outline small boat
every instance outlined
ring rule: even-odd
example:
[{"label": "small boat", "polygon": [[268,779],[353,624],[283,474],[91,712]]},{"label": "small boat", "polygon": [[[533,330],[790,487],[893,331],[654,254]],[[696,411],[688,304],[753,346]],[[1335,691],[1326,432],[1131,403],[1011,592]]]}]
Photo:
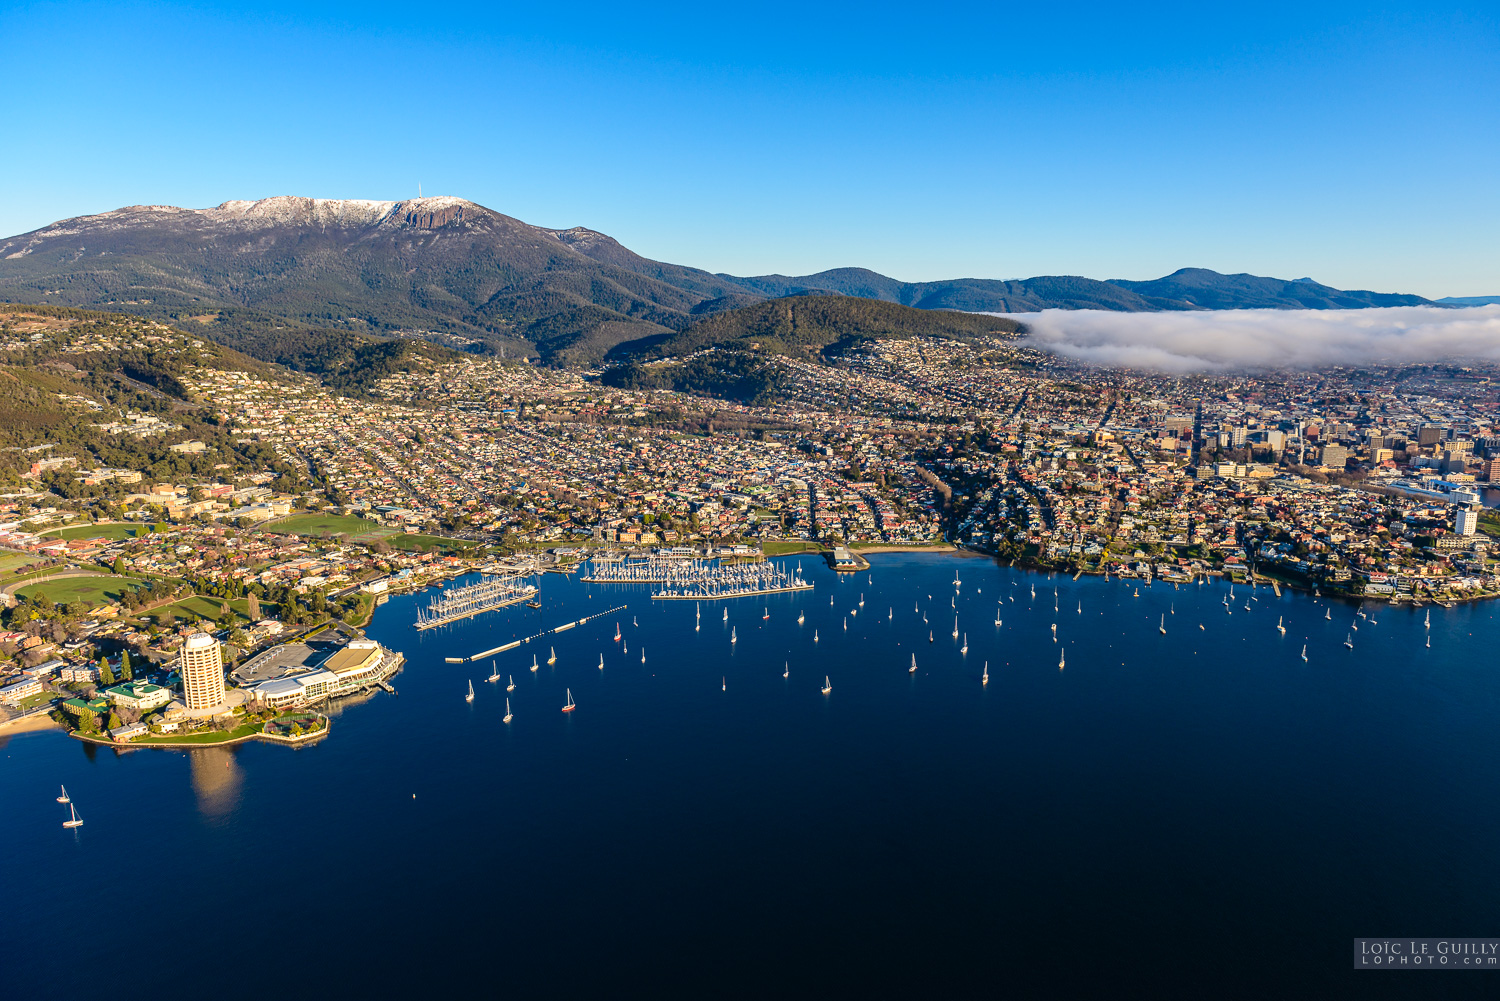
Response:
[{"label": "small boat", "polygon": [[492,659],[492,673],[486,680],[489,682],[493,683],[498,681],[500,676],[498,673],[498,668],[496,662]]},{"label": "small boat", "polygon": [[737,643],[737,633],[736,628],[732,627],[731,637],[730,641],[732,645]]},{"label": "small boat", "polygon": [[819,635],[815,627],[815,633],[813,639],[815,643],[819,641]]},{"label": "small boat", "polygon": [[865,603],[863,593],[861,593],[860,598],[858,604],[859,607],[864,607]]},{"label": "small boat", "polygon": [[727,677],[721,677],[721,690],[727,691]]},{"label": "small boat", "polygon": [[930,629],[929,634],[929,643],[935,642],[933,633]]},{"label": "small boat", "polygon": [[722,616],[723,621],[728,621],[728,612],[726,607],[723,611],[723,618]]},{"label": "small boat", "polygon": [[1081,615],[1082,611],[1081,606],[1081,600],[1078,604],[1077,610],[1077,614]]},{"label": "small boat", "polygon": [[603,670],[605,667],[604,659],[601,652],[599,662],[598,669]]},{"label": "small boat", "polygon": [[968,650],[967,638],[965,632],[963,639],[963,643],[960,649],[961,655],[966,655]]},{"label": "small boat", "polygon": [[1302,648],[1301,654],[1301,658],[1305,663],[1308,660],[1307,655],[1307,648],[1305,643]]},{"label": "small boat", "polygon": [[763,616],[763,620],[767,620],[770,618],[769,613],[768,607],[765,607]]},{"label": "small boat", "polygon": [[1165,617],[1163,613],[1160,621],[1159,628],[1159,632],[1163,635],[1167,634],[1166,633],[1164,622]]},{"label": "small boat", "polygon": [[1429,649],[1431,645],[1430,640],[1430,635],[1426,637],[1425,647]]},{"label": "small boat", "polygon": [[472,703],[475,697],[474,691],[472,685],[472,679],[468,683],[468,689],[466,697],[466,701]]},{"label": "small boat", "polygon": [[1247,602],[1244,606],[1244,610],[1248,612],[1252,610],[1251,605]]},{"label": "small boat", "polygon": [[825,684],[821,690],[822,694],[826,695],[831,692],[831,682],[827,676],[825,676]]},{"label": "small boat", "polygon": [[511,722],[513,718],[508,698],[506,700],[506,712],[501,721],[507,724]]},{"label": "small boat", "polygon": [[[547,663],[552,666],[556,661],[555,648],[549,647],[549,659]],[[533,666],[533,671],[535,671],[537,667]]]},{"label": "small boat", "polygon": [[1201,632],[1202,631],[1206,631],[1204,626],[1200,623],[1199,627]]},{"label": "small boat", "polygon": [[834,604],[834,598],[831,594],[830,597],[830,606],[832,607]]},{"label": "small boat", "polygon": [[1353,649],[1352,637],[1352,633],[1346,635],[1346,640],[1344,644],[1345,648]]},{"label": "small boat", "polygon": [[1133,596],[1134,597],[1138,598],[1140,596],[1139,593],[1138,587],[1134,589]]},{"label": "small boat", "polygon": [[1030,595],[1033,600],[1036,596],[1035,587],[1033,583],[1030,587]]},{"label": "small boat", "polygon": [[987,660],[984,665],[981,681],[983,685],[988,685],[989,677],[987,667]]},{"label": "small boat", "polygon": [[641,655],[641,663],[645,663],[646,659],[645,657],[644,648],[642,648]]},{"label": "small boat", "polygon": [[1358,631],[1358,626],[1357,622],[1352,622],[1351,627],[1353,631]]},{"label": "small boat", "polygon": [[1331,608],[1325,610],[1325,620],[1331,620]]},{"label": "small boat", "polygon": [[513,680],[513,676],[508,676],[508,684],[506,689],[508,692],[513,691],[516,687]]},{"label": "small boat", "polygon": [[542,607],[540,602],[534,599],[527,602],[526,606],[533,609],[539,609]]},{"label": "small boat", "polygon": [[618,642],[622,640],[622,635],[620,627],[617,621],[615,636],[614,634],[614,641]]},{"label": "small boat", "polygon": [[1175,603],[1172,603],[1169,607],[1169,614],[1175,615]]},{"label": "small boat", "polygon": [[75,805],[70,803],[70,813],[71,817],[69,821],[64,821],[62,826],[66,828],[76,828],[82,826],[83,820],[77,814]]},{"label": "small boat", "polygon": [[913,652],[911,659],[911,663],[909,669],[909,673],[915,673],[917,669],[917,665],[914,654]]},{"label": "small boat", "polygon": [[888,620],[893,620],[893,607],[890,607],[888,614]]},{"label": "small boat", "polygon": [[576,707],[576,704],[572,698],[570,689],[566,689],[566,704],[562,707],[561,711],[566,713],[574,711]]},{"label": "small boat", "polygon": [[1061,672],[1065,667],[1065,649],[1060,654],[1060,658],[1058,667]]},{"label": "small boat", "polygon": [[843,628],[846,632],[848,628],[848,620],[847,616],[843,618]]},{"label": "small boat", "polygon": [[1283,624],[1283,617],[1279,617],[1278,620],[1277,629],[1280,634],[1284,636],[1286,631]]},{"label": "small boat", "polygon": [[1057,627],[1056,623],[1053,623],[1050,628],[1052,636],[1054,642],[1057,642]]},{"label": "small boat", "polygon": [[639,626],[637,617],[633,616],[633,626],[638,628]]},{"label": "small boat", "polygon": [[797,620],[798,624],[801,625],[805,622],[805,616],[803,612],[799,610],[799,614]]},{"label": "small boat", "polygon": [[789,678],[789,662],[784,662],[784,667],[783,678]]},{"label": "small boat", "polygon": [[58,803],[67,804],[71,803],[71,800],[66,791],[65,786],[61,786],[61,795],[55,798]]},{"label": "small boat", "polygon": [[1430,629],[1430,609],[1425,613],[1424,624],[1424,628]]},{"label": "small boat", "polygon": [[857,617],[858,612],[857,609],[851,609],[849,613],[851,617]]},{"label": "small boat", "polygon": [[955,621],[954,627],[952,633],[952,637],[956,639],[960,636],[958,625],[958,621],[956,616]]},{"label": "small boat", "polygon": [[622,649],[622,653],[628,653],[628,643],[627,643],[623,645]]}]

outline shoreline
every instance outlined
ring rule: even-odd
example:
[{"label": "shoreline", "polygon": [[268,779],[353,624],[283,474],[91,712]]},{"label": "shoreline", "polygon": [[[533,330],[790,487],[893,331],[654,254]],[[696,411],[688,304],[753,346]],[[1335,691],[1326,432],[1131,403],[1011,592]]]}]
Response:
[{"label": "shoreline", "polygon": [[53,720],[49,714],[43,713],[19,719],[9,720],[0,724],[0,738],[22,733],[37,732],[49,729],[63,729],[62,725]]}]

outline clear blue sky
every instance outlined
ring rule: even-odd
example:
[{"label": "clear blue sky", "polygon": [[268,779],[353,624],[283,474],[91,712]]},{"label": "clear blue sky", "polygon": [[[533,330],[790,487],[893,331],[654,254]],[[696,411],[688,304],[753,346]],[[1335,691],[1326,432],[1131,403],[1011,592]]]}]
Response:
[{"label": "clear blue sky", "polygon": [[862,265],[905,280],[1069,274],[1146,279],[1189,265],[1430,296],[1500,293],[1500,6],[1379,8],[1364,4],[1131,5],[690,5],[638,13],[617,3],[271,5],[15,3],[0,5],[4,58],[0,233],[19,233],[61,218],[144,202],[198,207],[277,194],[394,199],[424,193],[460,195],[536,224],[598,228],[645,256],[743,275]]}]

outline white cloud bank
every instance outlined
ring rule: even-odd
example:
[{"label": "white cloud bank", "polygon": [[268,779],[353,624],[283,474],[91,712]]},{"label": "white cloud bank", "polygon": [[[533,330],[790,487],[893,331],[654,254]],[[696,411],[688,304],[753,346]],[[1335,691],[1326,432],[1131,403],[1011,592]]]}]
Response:
[{"label": "white cloud bank", "polygon": [[1023,344],[1091,364],[1178,373],[1466,360],[1500,361],[1500,305],[1467,308],[1399,307],[1346,310],[1245,310],[1131,313],[1110,311],[1050,309],[1034,313],[1004,314],[1025,323],[1031,332]]}]

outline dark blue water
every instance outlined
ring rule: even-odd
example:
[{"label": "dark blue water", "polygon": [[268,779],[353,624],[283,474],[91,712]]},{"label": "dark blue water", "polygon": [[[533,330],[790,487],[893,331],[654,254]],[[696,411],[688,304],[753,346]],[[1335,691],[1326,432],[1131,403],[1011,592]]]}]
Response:
[{"label": "dark blue water", "polygon": [[[693,631],[693,603],[649,601],[645,589],[544,579],[541,611],[515,609],[423,635],[408,627],[423,594],[383,605],[370,633],[409,656],[397,689],[340,710],[329,739],[300,751],[261,743],[191,753],[92,749],[53,732],[16,736],[0,747],[7,997],[76,993],[83,963],[112,999],[262,996],[268,984],[305,985],[332,997],[461,991],[603,997],[654,992],[666,996],[1157,996],[1176,989],[1214,997],[1461,996],[1500,986],[1495,974],[1351,973],[1354,935],[1491,935],[1500,932],[1500,687],[1491,656],[1500,632],[1490,606],[1434,611],[1429,651],[1419,613],[1374,606],[1345,650],[1354,608],[1303,597],[1237,588],[1230,616],[1221,586],[1177,589],[1024,574],[976,558],[877,556],[872,574],[840,578],[806,560],[816,592],[703,605],[702,631]],[[442,662],[625,601],[629,611],[500,656],[516,719],[502,725],[504,687],[484,683],[490,667]],[[88,823],[66,832],[52,796],[66,782]],[[956,603],[969,654],[952,638],[955,567],[964,581]],[[556,645],[557,667],[528,668]],[[630,653],[611,639],[618,618]],[[560,713],[569,686],[579,709]]]}]

